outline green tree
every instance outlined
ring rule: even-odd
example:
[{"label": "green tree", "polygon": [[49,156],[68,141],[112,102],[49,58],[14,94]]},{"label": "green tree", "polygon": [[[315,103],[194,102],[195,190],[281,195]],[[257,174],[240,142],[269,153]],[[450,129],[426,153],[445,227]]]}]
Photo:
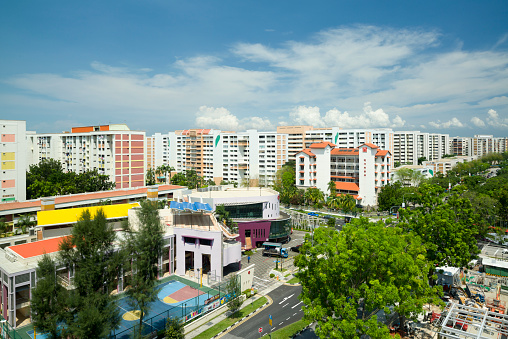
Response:
[{"label": "green tree", "polygon": [[156,173],[154,169],[149,168],[146,173],[145,184],[148,186],[155,185],[156,181]]},{"label": "green tree", "polygon": [[72,228],[71,236],[63,240],[60,245],[59,260],[60,264],[74,271],[74,284],[75,288],[70,295],[68,306],[68,310],[65,314],[64,336],[80,338],[100,338],[107,337],[111,331],[119,326],[120,319],[119,311],[114,302],[114,297],[109,293],[116,287],[115,279],[119,276],[122,259],[121,253],[115,249],[115,233],[111,224],[107,222],[103,209],[99,209],[93,218],[89,210],[85,210],[81,215],[76,225]]},{"label": "green tree", "polygon": [[37,279],[37,283],[31,294],[31,306],[32,324],[36,327],[38,332],[46,333],[51,338],[60,338],[62,337],[58,330],[58,323],[64,319],[63,316],[67,309],[66,300],[66,290],[60,284],[57,279],[56,267],[55,263],[48,254],[44,254],[42,258],[38,263],[36,270]]},{"label": "green tree", "polygon": [[399,225],[407,231],[415,232],[423,241],[427,249],[427,258],[434,266],[444,266],[465,267],[478,253],[477,240],[483,238],[487,232],[485,220],[481,219],[480,215],[474,211],[469,200],[454,193],[446,194],[442,188],[436,185],[421,184],[413,198],[416,204],[412,209],[404,208],[399,210],[400,220]]},{"label": "green tree", "polygon": [[378,209],[384,211],[389,211],[391,207],[396,206],[401,206],[402,202],[402,195],[404,192],[401,182],[397,181],[384,186],[383,186],[378,194]]},{"label": "green tree", "polygon": [[142,333],[144,316],[149,312],[151,303],[157,299],[158,288],[156,288],[158,267],[157,266],[158,260],[162,254],[163,246],[162,227],[156,202],[145,200],[141,202],[141,208],[137,212],[138,224],[130,226],[127,241],[127,250],[130,255],[129,262],[133,272],[131,278],[130,287],[126,292],[129,297],[128,301],[130,305],[139,311],[139,336],[141,339]]},{"label": "green tree", "polygon": [[185,338],[184,331],[184,325],[182,321],[181,321],[177,318],[168,318],[168,319],[166,323],[165,334],[164,338],[167,339],[183,339]]},{"label": "green tree", "polygon": [[329,192],[329,196],[335,196],[336,194],[336,183],[333,181],[329,181],[329,182],[327,186]]},{"label": "green tree", "polygon": [[10,225],[6,222],[4,217],[0,217],[0,235],[2,235],[2,236],[11,229]]},{"label": "green tree", "polygon": [[226,292],[229,296],[228,307],[232,313],[231,317],[235,317],[237,312],[240,308],[243,302],[241,296],[241,286],[240,277],[234,273],[229,279],[226,284]]},{"label": "green tree", "polygon": [[333,217],[332,217],[328,219],[327,224],[328,227],[335,227],[336,221],[337,220]]},{"label": "green tree", "polygon": [[370,223],[364,217],[343,228],[340,233],[331,228],[319,228],[315,230],[312,246],[307,238],[295,260],[295,265],[301,270],[297,273],[303,288],[300,298],[307,307],[303,308],[305,316],[316,322],[316,334],[322,338],[359,338],[365,335],[374,338],[390,338],[386,325],[378,321],[376,315],[380,310],[390,314],[390,307],[402,316],[402,321],[406,318],[414,318],[423,311],[423,305],[429,302],[436,302],[439,289],[430,287],[427,278],[430,266],[425,257],[426,249],[418,238],[412,233],[408,233],[397,227],[386,227],[382,222]]},{"label": "green tree", "polygon": [[422,165],[424,161],[427,161],[427,159],[424,155],[423,157],[419,157],[417,161],[418,166],[419,165]]},{"label": "green tree", "polygon": [[18,221],[16,225],[16,234],[24,234],[27,232],[27,228],[33,227],[37,224],[36,221],[32,220],[30,215],[26,214],[22,216],[21,216]]},{"label": "green tree", "polygon": [[96,170],[88,171],[78,174],[71,172],[64,172],[62,165],[59,161],[50,158],[42,160],[39,164],[30,166],[26,176],[27,199],[35,199],[41,197],[70,194],[110,190],[114,188],[116,184],[109,181],[109,176],[101,174]]}]

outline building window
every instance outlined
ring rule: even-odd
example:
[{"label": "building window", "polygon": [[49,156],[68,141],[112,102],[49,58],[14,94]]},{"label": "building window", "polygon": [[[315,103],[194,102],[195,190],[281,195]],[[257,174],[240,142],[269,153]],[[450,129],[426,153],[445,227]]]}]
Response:
[{"label": "building window", "polygon": [[214,240],[208,239],[200,239],[200,245],[208,246],[212,246],[212,241]]},{"label": "building window", "polygon": [[188,237],[184,237],[184,242],[187,244],[195,244],[196,242],[196,238]]}]

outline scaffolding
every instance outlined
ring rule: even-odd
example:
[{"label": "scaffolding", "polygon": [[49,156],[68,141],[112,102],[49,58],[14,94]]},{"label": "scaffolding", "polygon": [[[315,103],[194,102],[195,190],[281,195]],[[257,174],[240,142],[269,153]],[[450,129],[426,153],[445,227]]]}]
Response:
[{"label": "scaffolding", "polygon": [[437,325],[439,329],[438,338],[466,338],[489,339],[495,339],[508,338],[508,315],[499,312],[500,308],[493,307],[483,308],[472,307],[455,303],[451,303],[449,308],[442,314],[438,321]]}]

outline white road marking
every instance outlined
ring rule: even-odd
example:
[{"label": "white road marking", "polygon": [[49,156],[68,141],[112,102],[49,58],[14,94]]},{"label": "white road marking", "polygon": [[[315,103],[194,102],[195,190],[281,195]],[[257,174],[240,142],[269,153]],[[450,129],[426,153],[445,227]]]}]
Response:
[{"label": "white road marking", "polygon": [[279,326],[284,323],[282,322],[279,324]]},{"label": "white road marking", "polygon": [[296,307],[302,303],[302,301],[301,301],[295,305],[291,307],[292,309]]},{"label": "white road marking", "polygon": [[295,295],[293,294],[289,295],[291,296],[285,297],[280,303],[279,301],[279,305],[283,303],[287,300],[291,298],[291,297]]},{"label": "white road marking", "polygon": [[289,320],[291,318],[289,317],[285,320]]},{"label": "white road marking", "polygon": [[282,306],[283,308],[288,305],[290,304],[288,303]]},{"label": "white road marking", "polygon": [[293,316],[294,316],[298,313],[294,313]]}]

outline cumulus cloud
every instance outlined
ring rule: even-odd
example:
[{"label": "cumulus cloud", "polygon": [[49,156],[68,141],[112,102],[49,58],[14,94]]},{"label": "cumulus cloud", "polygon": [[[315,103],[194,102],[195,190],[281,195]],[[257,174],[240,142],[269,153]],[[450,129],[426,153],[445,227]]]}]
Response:
[{"label": "cumulus cloud", "polygon": [[201,106],[196,114],[196,123],[199,128],[215,128],[227,131],[237,131],[239,127],[239,121],[237,117],[233,115],[230,111],[223,107],[218,108],[203,106]]},{"label": "cumulus cloud", "polygon": [[196,125],[200,128],[213,128],[225,131],[241,131],[249,129],[255,129],[261,131],[273,130],[274,127],[270,120],[259,117],[249,117],[242,119],[240,119],[229,111],[229,110],[223,107],[215,108],[213,107],[201,106],[196,114],[196,120],[195,118]]},{"label": "cumulus cloud", "polygon": [[504,128],[502,129],[508,128],[508,118],[500,118],[498,112],[492,109],[491,109],[487,112],[487,122],[490,126],[498,128]]},{"label": "cumulus cloud", "polygon": [[432,122],[434,121],[429,122],[429,125],[433,127],[438,129],[449,128],[462,128],[465,126],[455,117],[450,120],[446,122],[442,122],[439,120],[436,121],[438,122]]},{"label": "cumulus cloud", "polygon": [[[402,29],[368,26],[328,28],[303,41],[292,40],[276,45],[257,43],[232,43],[230,50],[213,53],[224,58],[208,55],[197,55],[172,62],[163,70],[147,65],[138,68],[118,67],[94,60],[87,70],[67,70],[66,75],[54,74],[20,74],[2,81],[9,90],[0,94],[0,111],[11,112],[27,111],[35,119],[67,121],[69,112],[78,117],[83,124],[94,124],[105,119],[113,121],[126,120],[133,128],[154,131],[192,128],[195,122],[208,123],[223,130],[248,128],[267,129],[279,122],[327,127],[358,128],[421,126],[444,129],[466,127],[454,115],[481,128],[481,124],[503,129],[508,123],[504,117],[508,109],[508,50],[500,49],[467,51],[457,47],[435,49],[441,42],[439,32],[419,29]],[[486,111],[492,108],[496,114],[476,117],[478,111]],[[220,116],[219,126],[211,116],[210,110]],[[252,116],[252,111],[261,112],[270,118]],[[337,107],[320,114],[320,107]],[[506,37],[500,40],[504,47]],[[366,102],[375,103],[376,109]]]},{"label": "cumulus cloud", "polygon": [[381,108],[374,110],[369,102],[364,104],[363,113],[355,115],[350,114],[346,111],[342,113],[339,109],[334,108],[326,112],[324,116],[321,115],[319,107],[298,106],[294,110],[290,112],[290,117],[294,124],[305,125],[311,125],[315,127],[328,127],[337,126],[343,128],[364,128],[401,127],[405,125],[405,121],[398,115],[391,119],[387,113]]},{"label": "cumulus cloud", "polygon": [[472,118],[471,121],[476,127],[485,127],[485,125],[484,121],[479,118],[475,116],[475,117]]}]

